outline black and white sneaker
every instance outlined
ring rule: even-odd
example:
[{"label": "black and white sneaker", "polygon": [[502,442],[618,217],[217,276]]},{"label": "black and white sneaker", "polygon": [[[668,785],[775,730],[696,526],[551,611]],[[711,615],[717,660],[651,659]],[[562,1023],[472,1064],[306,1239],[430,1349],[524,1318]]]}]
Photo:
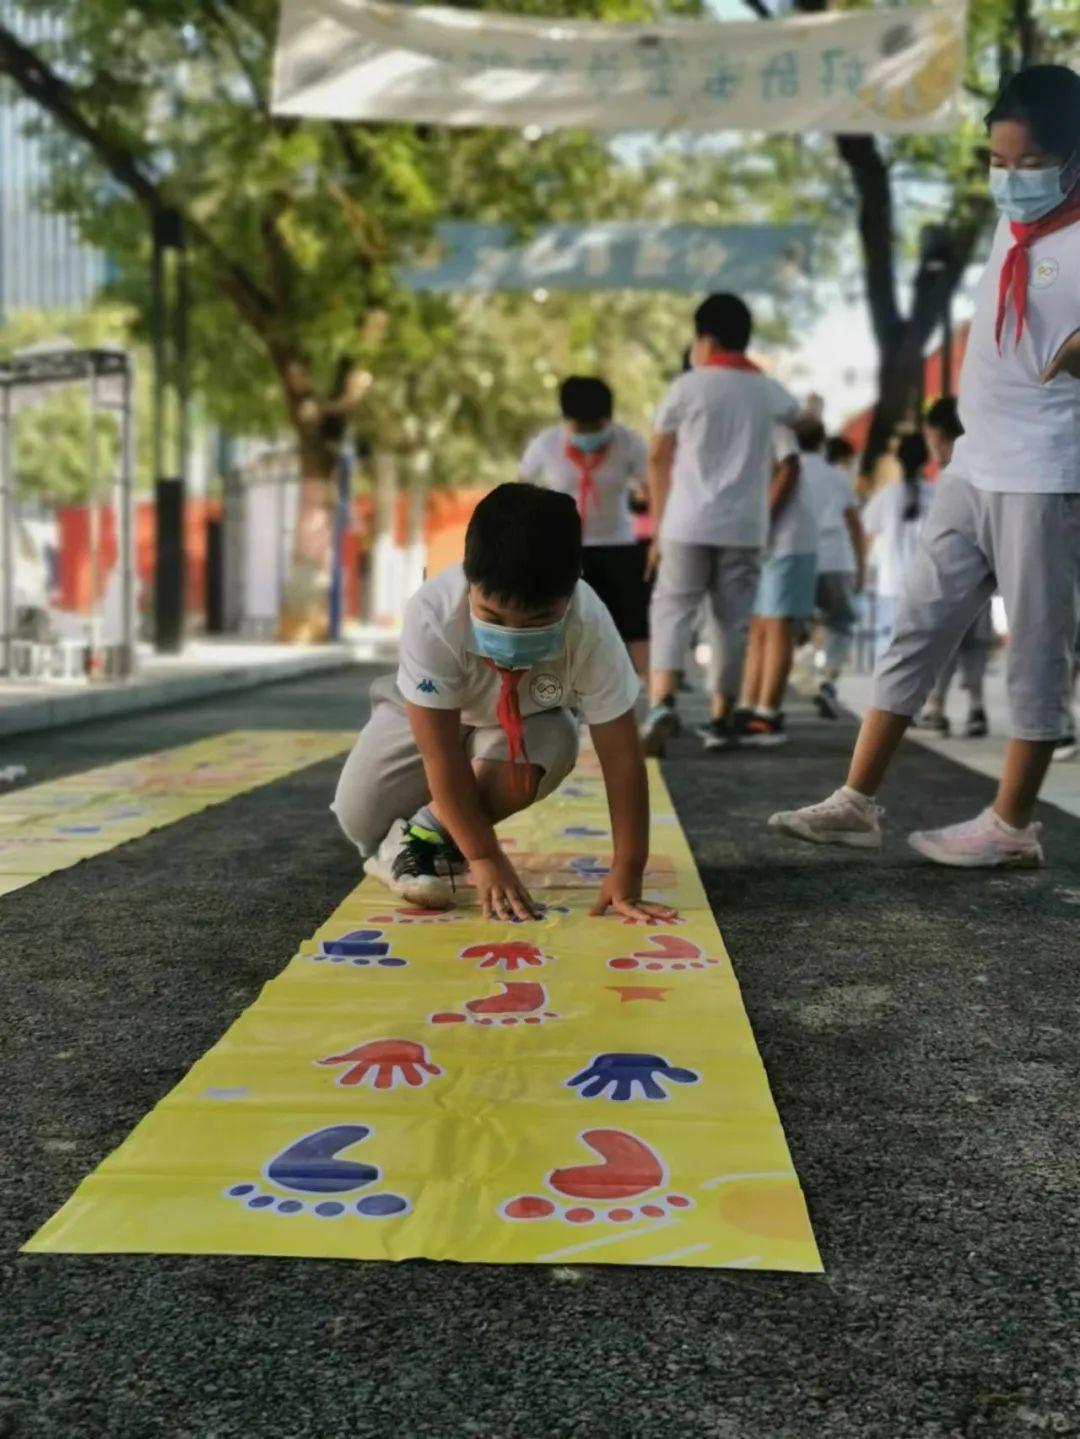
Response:
[{"label": "black and white sneaker", "polygon": [[841,709],[835,685],[831,682],[825,681],[818,688],[815,698],[815,705],[820,716],[827,719],[835,720],[840,717]]},{"label": "black and white sneaker", "polygon": [[417,907],[429,909],[446,909],[452,905],[452,888],[449,880],[438,873],[438,865],[444,854],[443,846],[413,832],[405,821],[397,820],[376,853],[364,862],[365,873],[378,879],[393,892]]},{"label": "black and white sneaker", "polygon": [[641,731],[641,738],[645,756],[659,758],[664,756],[667,740],[681,733],[681,720],[673,704],[658,703],[651,708]]},{"label": "black and white sneaker", "polygon": [[1057,740],[1051,757],[1053,761],[1063,761],[1073,759],[1080,749],[1076,734],[1069,734]]},{"label": "black and white sneaker", "polygon": [[701,741],[706,752],[722,752],[740,749],[739,740],[728,719],[714,719],[696,728],[696,732]]},{"label": "black and white sneaker", "polygon": [[964,733],[966,738],[973,739],[985,737],[989,734],[988,718],[985,711],[982,707],[976,707],[971,710],[967,719]]}]

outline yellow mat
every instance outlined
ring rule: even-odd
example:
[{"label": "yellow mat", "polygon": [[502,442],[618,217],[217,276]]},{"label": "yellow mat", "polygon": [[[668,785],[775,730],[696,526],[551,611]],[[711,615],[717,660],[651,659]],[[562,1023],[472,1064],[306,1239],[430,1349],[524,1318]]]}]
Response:
[{"label": "yellow mat", "polygon": [[819,1271],[821,1266],[801,1192],[732,969],[659,772],[653,771],[654,829],[646,893],[679,906],[680,923],[649,927],[586,913],[611,847],[601,779],[585,767],[553,798],[502,827],[503,840],[547,907],[541,921],[519,924],[484,923],[468,904],[447,914],[410,910],[369,880],[352,893],[222,1038],[26,1246],[29,1251],[219,1253],[401,1260],[412,1256],[482,1262],[658,1264]]},{"label": "yellow mat", "polygon": [[0,799],[0,895],[8,894],[50,874],[348,749],[356,736],[342,732],[257,730],[224,733],[183,746],[119,762],[18,791]]}]

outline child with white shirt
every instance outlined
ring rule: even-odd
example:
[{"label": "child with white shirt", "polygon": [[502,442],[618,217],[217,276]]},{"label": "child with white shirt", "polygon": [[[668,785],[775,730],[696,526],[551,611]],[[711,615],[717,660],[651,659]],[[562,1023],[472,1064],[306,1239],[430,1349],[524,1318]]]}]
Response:
[{"label": "child with white shirt", "polygon": [[781,707],[792,666],[797,628],[803,629],[813,614],[817,563],[817,522],[810,496],[802,478],[792,431],[778,426],[776,444],[778,461],[769,492],[770,524],[769,543],[755,600],[739,705],[733,717],[733,739],[738,746],[763,747],[784,744],[788,738]]},{"label": "child with white shirt", "polygon": [[838,719],[840,709],[835,685],[849,656],[856,619],[855,597],[864,589],[864,539],[857,500],[849,473],[825,460],[826,431],[820,420],[806,415],[796,423],[795,430],[799,446],[802,480],[817,519],[817,576],[815,592],[815,616],[822,629],[825,667],[814,702],[823,718]]},{"label": "child with white shirt", "polygon": [[920,433],[902,435],[896,449],[901,477],[886,484],[874,494],[862,513],[861,522],[866,542],[872,544],[876,575],[875,594],[875,660],[881,659],[892,640],[900,597],[903,592],[905,577],[914,558],[918,539],[929,513],[934,492],[932,484],[924,477],[930,449]]},{"label": "child with white shirt", "polygon": [[735,744],[730,720],[740,691],[748,628],[761,572],[761,555],[768,536],[768,494],[774,466],[777,423],[793,420],[799,406],[793,397],[746,356],[753,324],[749,309],[736,295],[714,294],[697,307],[691,369],[674,380],[657,411],[649,459],[650,494],[660,533],[651,557],[657,575],[651,603],[650,713],[643,732],[647,752],[659,755],[680,726],[676,705],[677,682],[702,600],[708,598],[720,633],[723,661],[714,679],[713,719],[702,735],[707,749],[723,749]]},{"label": "child with white shirt", "polygon": [[902,594],[893,641],[877,669],[874,702],[863,722],[845,785],[822,803],[771,817],[772,829],[811,842],[878,848],[883,838],[875,795],[909,723],[920,708],[944,663],[998,584],[1009,622],[1008,691],[1012,730],[994,803],[974,819],[909,837],[914,849],[937,863],[960,867],[1038,866],[1044,855],[1032,812],[1056,742],[1068,730],[1070,671],[1077,621],[1076,588],[1080,559],[1080,76],[1063,66],[1033,66],[1009,79],[987,117],[990,146],[990,184],[1001,218],[979,289],[959,389],[963,433],[941,478]]},{"label": "child with white shirt", "polygon": [[591,913],[601,915],[610,907],[629,920],[671,919],[674,911],[642,901],[641,888],[649,841],[648,783],[633,709],[640,685],[608,610],[581,579],[581,525],[571,498],[524,483],[499,486],[479,503],[467,529],[464,561],[423,584],[406,606],[398,672],[372,685],[372,714],[344,766],[332,807],[345,834],[358,848],[368,871],[413,905],[446,909],[453,900],[447,873],[467,859],[483,915],[507,921],[532,919],[537,907],[495,835],[494,824],[553,792],[574,767],[578,751],[577,710],[588,724],[607,788],[615,858]]},{"label": "child with white shirt", "polygon": [[[961,640],[957,649],[938,675],[919,724],[944,736],[950,735],[951,727],[946,711],[948,694],[953,676],[959,668],[963,686],[969,694],[969,711],[964,730],[966,738],[983,738],[989,733],[989,726],[984,700],[984,681],[994,642],[991,602],[987,601]],[[948,466],[957,440],[963,435],[956,399],[944,395],[931,405],[924,419],[924,434],[933,457],[943,471]]]},{"label": "child with white shirt", "polygon": [[544,429],[527,445],[519,466],[520,478],[571,495],[578,504],[583,530],[583,577],[606,604],[640,674],[648,672],[648,586],[644,575],[646,554],[638,544],[631,504],[632,495],[646,481],[647,449],[644,440],[631,429],[613,421],[614,399],[610,386],[601,378],[570,376],[560,387],[561,424]]}]

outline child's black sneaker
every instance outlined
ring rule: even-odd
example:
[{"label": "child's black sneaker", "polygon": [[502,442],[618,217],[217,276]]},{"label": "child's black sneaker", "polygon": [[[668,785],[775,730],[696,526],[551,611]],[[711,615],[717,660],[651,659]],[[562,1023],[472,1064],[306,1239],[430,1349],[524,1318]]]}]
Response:
[{"label": "child's black sneaker", "polygon": [[988,719],[985,710],[981,707],[976,707],[971,710],[965,726],[965,737],[971,739],[986,737],[989,733]]},{"label": "child's black sneaker", "polygon": [[663,757],[666,747],[667,741],[681,732],[681,720],[673,703],[661,702],[651,708],[641,731],[642,744],[647,757]]},{"label": "child's black sneaker", "polygon": [[815,705],[820,716],[827,719],[835,720],[840,717],[841,709],[835,685],[831,682],[825,681],[818,688],[815,698]]},{"label": "child's black sneaker", "polygon": [[948,738],[951,733],[951,724],[946,715],[940,710],[936,708],[927,708],[919,717],[917,721],[917,727],[936,734],[943,738]]},{"label": "child's black sneaker", "polygon": [[377,878],[393,892],[417,907],[431,909],[446,909],[452,905],[452,890],[449,881],[438,873],[437,866],[443,856],[443,845],[421,836],[413,831],[405,821],[397,820],[376,853],[364,863],[365,872]]},{"label": "child's black sneaker", "polygon": [[726,719],[714,719],[698,727],[696,732],[701,741],[706,752],[720,752],[740,749],[739,739],[734,730],[731,721]]}]

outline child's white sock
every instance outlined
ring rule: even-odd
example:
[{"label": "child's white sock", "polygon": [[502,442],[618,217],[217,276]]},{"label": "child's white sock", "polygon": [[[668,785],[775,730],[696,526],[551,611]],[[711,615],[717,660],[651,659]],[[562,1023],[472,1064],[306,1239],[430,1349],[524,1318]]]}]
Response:
[{"label": "child's white sock", "polygon": [[874,802],[872,798],[846,784],[841,787],[841,793],[863,810],[868,810],[873,806]]}]

